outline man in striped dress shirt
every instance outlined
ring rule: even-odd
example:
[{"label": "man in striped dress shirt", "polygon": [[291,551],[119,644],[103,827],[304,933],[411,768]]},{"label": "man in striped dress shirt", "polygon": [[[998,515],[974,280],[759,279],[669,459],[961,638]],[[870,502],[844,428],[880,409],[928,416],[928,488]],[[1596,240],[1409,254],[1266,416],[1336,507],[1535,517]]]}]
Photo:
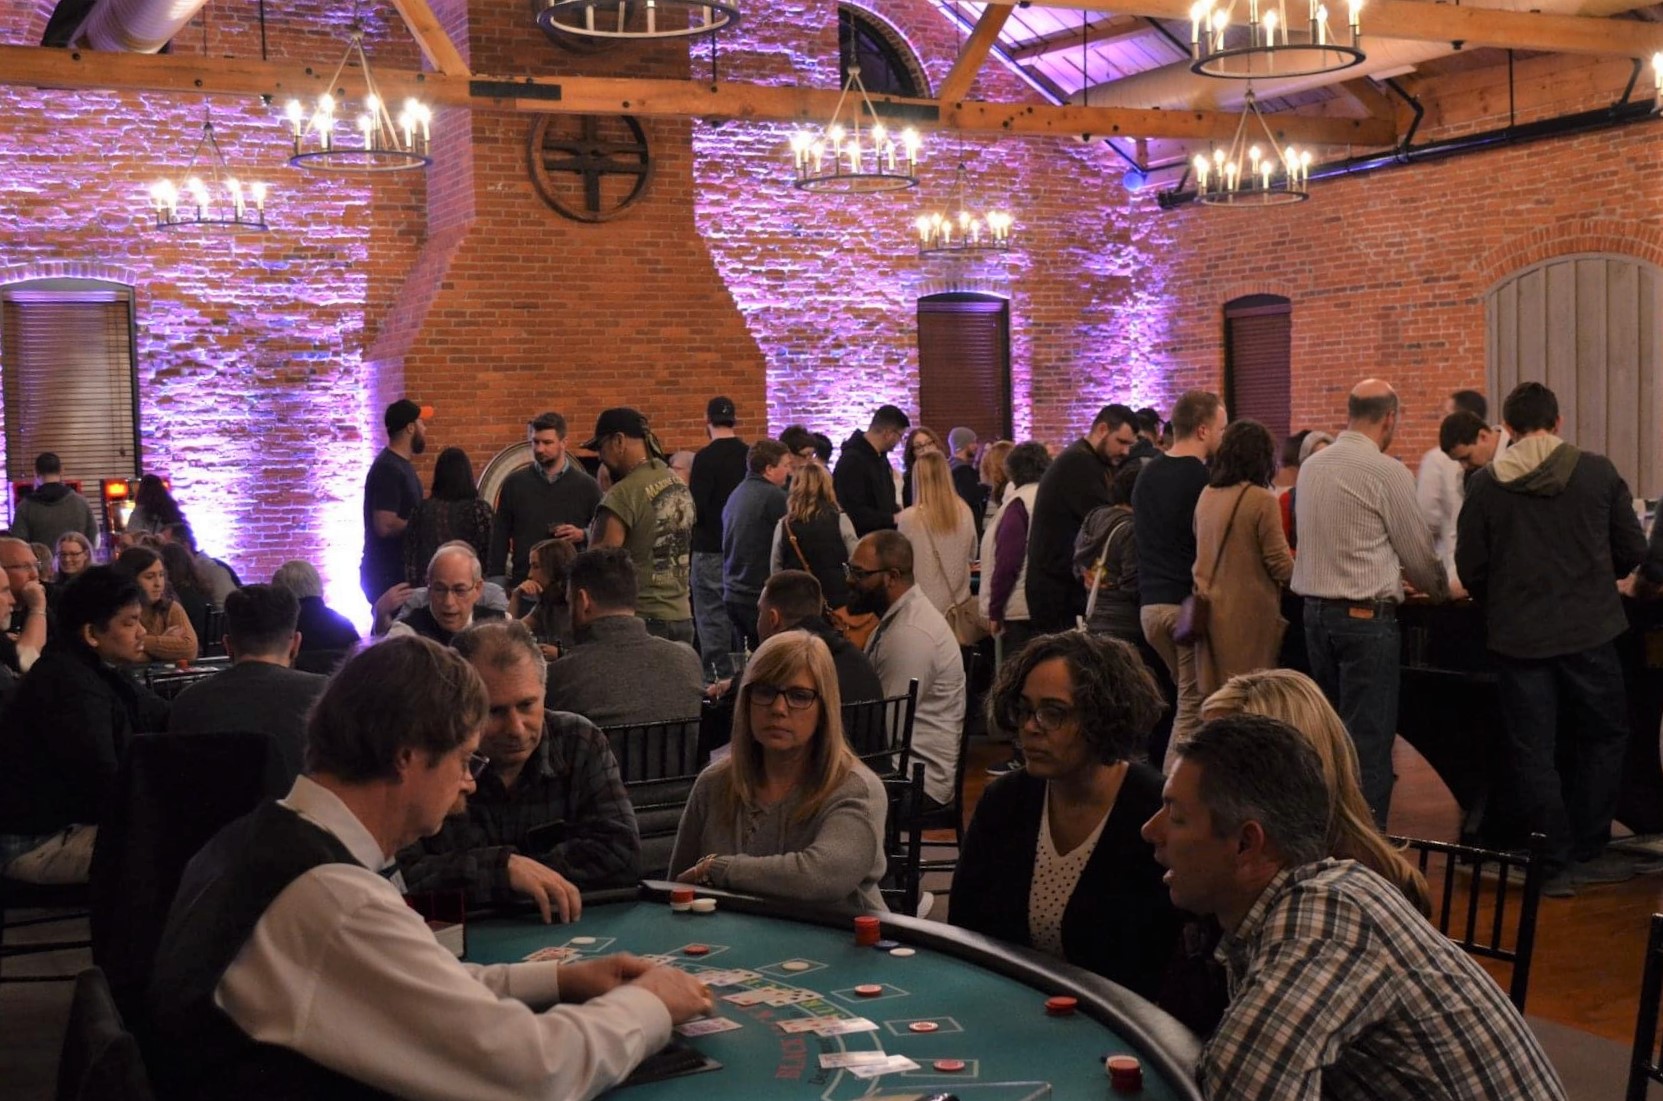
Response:
[{"label": "man in striped dress shirt", "polygon": [[1228,971],[1230,1003],[1196,1067],[1201,1090],[1212,1101],[1565,1101],[1564,1088],[1535,1038],[1494,980],[1415,911],[1396,887],[1354,861],[1327,859],[1330,797],[1316,753],[1297,730],[1270,718],[1241,715],[1209,722],[1175,749],[1179,759],[1163,790],[1163,808],[1144,827],[1178,908],[1217,917],[1225,932],[1215,955]]},{"label": "man in striped dress shirt", "polygon": [[1400,411],[1394,388],[1380,379],[1359,382],[1348,398],[1348,428],[1301,467],[1296,509],[1299,550],[1291,581],[1292,590],[1305,598],[1304,623],[1313,676],[1342,718],[1359,754],[1363,792],[1380,825],[1385,826],[1393,783],[1392,754],[1398,709],[1400,644],[1396,610],[1404,595],[1404,579],[1439,602],[1448,596],[1447,576],[1417,502],[1414,480],[1402,463],[1384,454],[1392,442]]}]

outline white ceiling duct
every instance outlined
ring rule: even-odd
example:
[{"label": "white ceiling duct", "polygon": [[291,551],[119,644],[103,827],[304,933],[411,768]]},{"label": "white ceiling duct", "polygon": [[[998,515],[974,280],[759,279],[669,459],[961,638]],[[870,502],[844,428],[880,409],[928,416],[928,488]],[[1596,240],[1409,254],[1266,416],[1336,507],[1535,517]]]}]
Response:
[{"label": "white ceiling duct", "polygon": [[177,35],[205,5],[206,0],[100,0],[88,14],[73,39],[95,50],[127,52],[156,53]]},{"label": "white ceiling duct", "polygon": [[[1092,106],[1180,109],[1212,109],[1240,106],[1247,82],[1207,77],[1192,73],[1188,60],[1094,86],[1087,95]],[[1341,71],[1279,80],[1255,80],[1252,88],[1261,102],[1365,76],[1397,75],[1410,68],[1455,52],[1448,43],[1369,37],[1366,5],[1363,10],[1363,47],[1367,58],[1359,65]],[[1550,14],[1604,17],[1648,6],[1635,0],[1529,0],[1528,11]],[[1467,0],[1468,6],[1499,10],[1526,10],[1514,0]],[[1080,103],[1083,95],[1077,94],[1071,102]]]}]

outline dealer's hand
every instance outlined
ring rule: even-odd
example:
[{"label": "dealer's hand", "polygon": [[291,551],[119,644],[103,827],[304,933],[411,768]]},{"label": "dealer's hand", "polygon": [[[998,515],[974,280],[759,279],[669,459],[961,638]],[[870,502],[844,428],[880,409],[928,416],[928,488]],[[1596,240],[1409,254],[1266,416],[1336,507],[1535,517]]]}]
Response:
[{"label": "dealer's hand", "polygon": [[712,1011],[714,1004],[709,988],[688,973],[666,966],[655,966],[634,980],[634,984],[654,994],[665,1004],[673,1023],[677,1024]]},{"label": "dealer's hand", "polygon": [[557,909],[561,923],[572,922],[581,916],[581,895],[575,885],[561,875],[535,859],[516,853],[509,856],[507,864],[508,885],[518,893],[530,896],[537,904],[545,923],[551,922]]},{"label": "dealer's hand", "polygon": [[599,996],[652,970],[655,965],[628,953],[622,953],[587,960],[561,964],[559,970],[560,1000],[565,1003],[582,1002]]}]

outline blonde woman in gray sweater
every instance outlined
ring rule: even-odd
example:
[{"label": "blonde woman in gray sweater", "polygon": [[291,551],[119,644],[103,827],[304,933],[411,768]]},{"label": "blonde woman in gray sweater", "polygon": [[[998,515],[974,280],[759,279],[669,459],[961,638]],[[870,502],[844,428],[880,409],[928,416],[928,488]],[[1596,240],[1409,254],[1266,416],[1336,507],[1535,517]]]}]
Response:
[{"label": "blonde woman in gray sweater", "polygon": [[887,803],[882,783],[848,748],[842,730],[840,697],[834,663],[824,642],[802,631],[786,631],[767,639],[751,658],[736,703],[730,755],[699,775],[682,818],[670,863],[671,874],[680,881],[814,905],[846,913],[885,910],[878,886],[886,868],[881,838]]}]

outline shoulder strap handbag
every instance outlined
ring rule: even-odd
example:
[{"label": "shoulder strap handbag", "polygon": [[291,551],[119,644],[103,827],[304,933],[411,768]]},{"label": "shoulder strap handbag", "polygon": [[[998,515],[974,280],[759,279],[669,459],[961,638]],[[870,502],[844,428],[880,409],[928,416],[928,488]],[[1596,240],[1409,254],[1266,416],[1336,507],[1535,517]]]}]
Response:
[{"label": "shoulder strap handbag", "polygon": [[[1200,588],[1196,588],[1182,603],[1173,631],[1173,640],[1180,644],[1191,645],[1205,638],[1210,624],[1210,597]],[[1232,509],[1219,544],[1218,552],[1215,556],[1214,571],[1227,543],[1230,532],[1249,485],[1244,484]],[[1213,578],[1209,577],[1206,584],[1209,588]]]},{"label": "shoulder strap handbag", "polygon": [[[974,594],[964,600],[950,605],[945,611],[944,616],[961,646],[973,647],[988,636],[989,629],[981,617]],[[921,525],[939,570],[944,578],[946,572],[931,530],[926,523]]]},{"label": "shoulder strap handbag", "polygon": [[1093,617],[1107,560],[1119,537],[1132,530],[1132,521],[1128,516],[1105,536],[1103,547],[1094,564],[1093,581],[1089,594],[1085,612],[1078,625],[1084,630]]},{"label": "shoulder strap handbag", "polygon": [[[804,572],[814,573],[792,528],[788,515],[781,522],[794,553],[798,557]],[[822,597],[821,617],[829,624],[837,626],[840,619],[835,609]]]}]

